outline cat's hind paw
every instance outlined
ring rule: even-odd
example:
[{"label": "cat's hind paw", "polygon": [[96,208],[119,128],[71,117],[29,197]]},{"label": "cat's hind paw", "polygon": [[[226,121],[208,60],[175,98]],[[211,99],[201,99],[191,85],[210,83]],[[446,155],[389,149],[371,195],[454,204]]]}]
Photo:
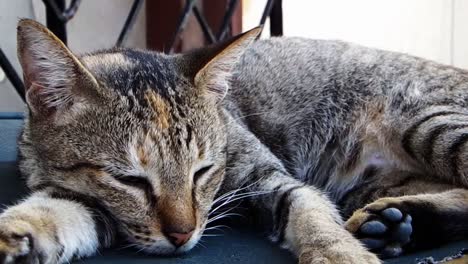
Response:
[{"label": "cat's hind paw", "polygon": [[[411,241],[411,235],[413,231],[412,220],[411,215],[406,213],[394,206],[396,203],[388,203],[378,200],[374,203],[369,205],[362,209],[356,211],[345,224],[346,229],[355,235],[369,249],[377,253],[383,258],[390,258],[400,256],[403,252],[403,247]],[[382,206],[387,203],[388,207]]]}]

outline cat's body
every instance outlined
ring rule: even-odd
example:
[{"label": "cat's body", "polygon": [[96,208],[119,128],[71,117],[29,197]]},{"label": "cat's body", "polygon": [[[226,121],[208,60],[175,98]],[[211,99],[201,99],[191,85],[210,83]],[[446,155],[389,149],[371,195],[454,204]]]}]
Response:
[{"label": "cat's body", "polygon": [[[404,170],[441,178],[462,185],[466,181],[446,174],[448,160],[433,158],[440,168],[419,162],[406,148],[412,149],[411,140],[403,135],[414,123],[414,119],[424,115],[424,111],[431,112],[443,109],[454,109],[462,115],[466,114],[468,105],[468,72],[463,70],[403,54],[367,48],[339,41],[314,40],[298,38],[279,39],[255,42],[245,53],[236,69],[231,88],[225,100],[225,108],[277,156],[296,179],[306,182],[327,192],[335,202],[340,202],[347,193],[370,178],[363,179],[366,170]],[[438,143],[433,140],[426,150]],[[461,125],[468,125],[461,121]]]},{"label": "cat's body", "polygon": [[[383,197],[436,193],[467,186],[466,157],[468,122],[468,72],[463,70],[403,54],[372,49],[339,41],[314,40],[297,38],[257,41],[245,53],[236,69],[230,91],[225,100],[225,106],[238,122],[257,137],[278,158],[294,178],[325,191],[347,219],[354,211]],[[468,233],[464,222],[468,220],[468,197],[466,191],[459,189],[457,195],[461,200],[451,200],[450,195],[442,195],[437,199],[446,199],[458,209],[442,209],[444,216],[429,217],[430,213],[420,213],[427,219],[416,219],[417,224],[432,229],[434,225],[451,226],[434,232],[433,236],[426,231],[414,230],[413,244],[407,246],[407,250],[435,245],[444,241],[466,237]],[[428,203],[428,208],[440,205]],[[451,223],[443,223],[452,217]]]},{"label": "cat's body", "polygon": [[[352,233],[369,247],[385,256],[398,256],[404,249],[411,250],[467,236],[468,204],[467,147],[468,113],[467,108],[468,72],[405,55],[365,48],[337,41],[317,41],[298,38],[262,40],[247,46],[259,32],[252,31],[225,44],[185,55],[170,56],[147,52],[127,50],[103,51],[77,58],[36,22],[24,20],[19,26],[19,53],[25,75],[30,113],[21,141],[22,169],[34,193],[32,197],[0,215],[0,252],[4,262],[25,261],[45,263],[65,262],[72,256],[92,255],[98,246],[111,246],[118,233],[145,252],[165,254],[187,251],[195,245],[219,204],[243,198],[272,218],[271,238],[296,254],[301,263],[380,263],[376,257],[365,250]],[[62,210],[68,210],[68,217],[60,217]],[[344,226],[339,211],[347,220]]]}]

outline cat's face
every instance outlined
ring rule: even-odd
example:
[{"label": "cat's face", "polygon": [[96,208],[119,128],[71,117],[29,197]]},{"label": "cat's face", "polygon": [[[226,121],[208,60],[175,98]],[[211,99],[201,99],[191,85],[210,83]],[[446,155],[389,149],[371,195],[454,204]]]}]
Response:
[{"label": "cat's face", "polygon": [[49,32],[40,25],[31,21],[21,21],[18,29],[19,55],[24,72],[28,104],[30,112],[20,144],[23,157],[21,168],[28,177],[28,185],[34,189],[70,191],[91,197],[100,203],[118,221],[118,228],[129,242],[149,253],[167,254],[185,252],[196,244],[204,230],[214,198],[223,180],[226,162],[226,140],[223,116],[219,102],[226,91],[229,71],[241,53],[240,47],[250,42],[259,32],[252,32],[226,45],[188,55],[169,56],[160,54],[128,50],[117,50],[100,52],[78,58],[74,56]]},{"label": "cat's face", "polygon": [[206,223],[208,211],[223,178],[226,159],[225,152],[226,143],[223,122],[215,101],[199,93],[185,77],[176,75],[170,58],[133,51],[120,51],[113,53],[104,53],[83,57],[82,62],[104,89],[110,91],[103,102],[82,106],[78,113],[66,117],[69,121],[59,124],[46,122],[43,128],[40,123],[30,122],[30,139],[37,148],[41,148],[41,156],[37,157],[50,174],[55,174],[54,182],[63,181],[62,187],[96,197],[119,221],[120,227],[127,236],[129,241],[152,252],[169,253],[174,251],[176,245],[182,245],[176,250],[183,251],[192,248],[198,240]]}]

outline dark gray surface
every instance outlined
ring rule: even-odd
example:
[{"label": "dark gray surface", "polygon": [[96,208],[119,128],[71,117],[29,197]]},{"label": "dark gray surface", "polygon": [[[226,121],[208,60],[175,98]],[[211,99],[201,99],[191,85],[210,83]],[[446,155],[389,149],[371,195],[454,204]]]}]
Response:
[{"label": "dark gray surface", "polygon": [[[120,250],[116,249],[103,251],[95,257],[84,260],[75,261],[75,263],[105,264],[124,263],[159,263],[163,264],[180,263],[217,263],[251,263],[260,264],[295,263],[294,258],[286,251],[267,241],[265,235],[248,227],[237,227],[232,230],[226,230],[223,236],[203,238],[202,243],[186,255],[174,257],[168,257],[146,256],[130,249]],[[4,206],[13,203],[27,193],[18,173],[15,160],[16,154],[16,140],[22,124],[22,119],[12,119],[2,120],[0,115],[0,205]],[[423,251],[396,259],[388,260],[384,263],[390,264],[409,263],[417,263],[416,259],[432,256],[436,259],[441,259],[446,256],[455,254],[462,248],[468,248],[468,241],[447,245],[438,249]]]},{"label": "dark gray surface", "polygon": [[213,263],[256,263],[261,264],[290,263],[295,263],[293,257],[287,252],[268,242],[263,235],[254,233],[254,231],[245,229],[236,229],[225,233],[222,237],[215,237],[203,238],[202,244],[197,246],[187,254],[174,257],[169,257],[145,256],[130,250],[115,250],[104,252],[104,256],[95,257],[84,261],[77,261],[77,263],[89,263],[94,264],[109,263],[162,263],[166,264],[179,263],[204,263],[208,264]]},{"label": "dark gray surface", "polygon": [[21,120],[9,119],[4,120],[0,120],[0,162],[12,162],[16,160],[16,150],[17,148],[15,143],[17,139],[21,124],[22,124]]}]

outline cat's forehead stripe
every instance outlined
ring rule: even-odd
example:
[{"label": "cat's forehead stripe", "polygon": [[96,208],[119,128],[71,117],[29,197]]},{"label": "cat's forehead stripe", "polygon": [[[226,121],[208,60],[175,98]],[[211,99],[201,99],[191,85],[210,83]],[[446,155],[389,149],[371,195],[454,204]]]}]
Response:
[{"label": "cat's forehead stripe", "polygon": [[154,120],[156,124],[158,124],[159,127],[163,129],[167,129],[170,125],[170,118],[169,107],[166,100],[165,100],[157,93],[152,89],[148,88],[145,93],[145,99],[147,100],[148,104],[153,110],[155,112],[155,116]]},{"label": "cat's forehead stripe", "polygon": [[149,87],[162,97],[168,99],[171,93],[175,88],[180,80],[180,77],[171,57],[154,52],[148,52],[133,50],[111,50],[82,57],[83,64],[107,87],[117,91],[124,96],[133,95],[145,102],[145,90]]}]

